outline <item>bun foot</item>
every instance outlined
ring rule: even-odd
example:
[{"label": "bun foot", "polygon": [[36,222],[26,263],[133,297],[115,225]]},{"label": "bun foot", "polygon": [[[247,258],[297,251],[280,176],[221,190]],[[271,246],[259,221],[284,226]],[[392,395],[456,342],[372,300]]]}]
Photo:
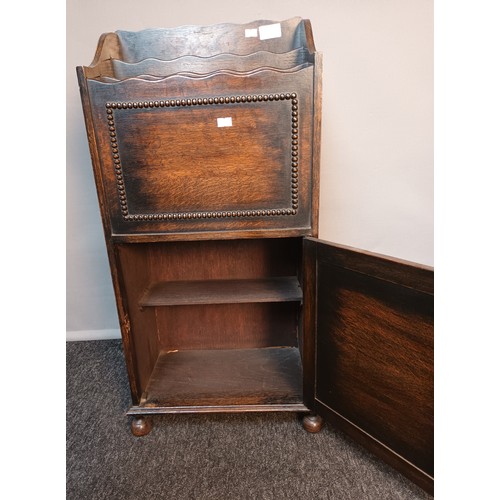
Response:
[{"label": "bun foot", "polygon": [[147,435],[151,431],[152,427],[151,419],[147,417],[140,416],[138,417],[134,417],[131,424],[131,430],[133,435],[139,437]]},{"label": "bun foot", "polygon": [[304,429],[310,433],[315,433],[319,432],[322,428],[324,423],[322,417],[321,417],[317,415],[306,415],[303,419],[303,425]]}]

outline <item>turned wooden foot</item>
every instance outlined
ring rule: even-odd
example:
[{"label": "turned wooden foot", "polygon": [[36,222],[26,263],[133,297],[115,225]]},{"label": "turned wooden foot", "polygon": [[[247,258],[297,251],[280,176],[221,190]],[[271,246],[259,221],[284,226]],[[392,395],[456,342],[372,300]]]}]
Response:
[{"label": "turned wooden foot", "polygon": [[147,417],[142,416],[138,416],[133,418],[131,425],[131,430],[134,436],[140,437],[147,435],[151,431],[152,427],[151,419]]},{"label": "turned wooden foot", "polygon": [[303,426],[305,430],[311,433],[316,433],[320,431],[322,429],[323,425],[323,418],[317,415],[309,414],[311,415],[306,415],[303,419]]}]

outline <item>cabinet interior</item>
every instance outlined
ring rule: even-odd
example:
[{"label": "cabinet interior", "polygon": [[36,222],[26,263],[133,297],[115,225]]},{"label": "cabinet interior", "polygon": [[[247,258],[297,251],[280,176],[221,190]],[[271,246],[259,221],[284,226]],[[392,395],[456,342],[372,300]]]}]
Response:
[{"label": "cabinet interior", "polygon": [[141,392],[140,407],[176,411],[182,408],[216,406],[219,412],[236,404],[251,407],[262,405],[291,406],[302,404],[302,368],[300,338],[300,325],[302,301],[301,274],[301,238],[284,238],[146,243],[121,243],[116,246],[121,279],[127,304]]}]

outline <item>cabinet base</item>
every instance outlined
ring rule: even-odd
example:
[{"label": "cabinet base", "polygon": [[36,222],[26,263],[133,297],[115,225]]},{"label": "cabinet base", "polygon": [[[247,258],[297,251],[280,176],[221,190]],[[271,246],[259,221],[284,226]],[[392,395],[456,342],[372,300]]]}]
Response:
[{"label": "cabinet base", "polygon": [[228,405],[206,406],[133,406],[128,410],[127,415],[138,417],[146,415],[165,414],[183,414],[206,413],[233,413],[256,412],[279,412],[283,411],[290,412],[305,413],[310,411],[303,403],[283,403],[281,404],[277,403],[275,404],[249,405]]},{"label": "cabinet base", "polygon": [[[141,437],[149,434],[152,429],[152,420],[151,416],[137,415],[133,417],[131,424],[131,431],[134,436]],[[308,414],[303,417],[302,423],[305,430],[310,433],[316,433],[320,432],[324,424],[322,417],[312,414]]]}]

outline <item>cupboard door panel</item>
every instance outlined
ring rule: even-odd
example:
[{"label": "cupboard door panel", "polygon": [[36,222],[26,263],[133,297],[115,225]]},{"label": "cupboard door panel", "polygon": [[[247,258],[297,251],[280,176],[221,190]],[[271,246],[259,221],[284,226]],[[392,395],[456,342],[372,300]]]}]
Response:
[{"label": "cupboard door panel", "polygon": [[309,285],[314,287],[316,302],[313,313],[308,314],[315,318],[314,356],[308,358],[314,365],[314,406],[316,411],[346,431],[353,437],[427,489],[432,488],[433,464],[433,314],[432,271],[404,263],[307,239],[306,252],[315,254],[315,268]]}]

